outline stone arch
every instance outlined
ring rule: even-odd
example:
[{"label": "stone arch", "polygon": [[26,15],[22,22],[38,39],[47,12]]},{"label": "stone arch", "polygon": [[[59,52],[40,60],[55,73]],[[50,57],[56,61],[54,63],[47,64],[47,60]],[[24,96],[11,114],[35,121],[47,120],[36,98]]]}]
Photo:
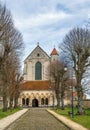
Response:
[{"label": "stone arch", "polygon": [[34,93],[31,93],[30,97],[33,98],[34,97]]},{"label": "stone arch", "polygon": [[25,98],[25,94],[23,93],[22,92],[21,97]]},{"label": "stone arch", "polygon": [[29,93],[24,94],[26,95],[26,98],[29,98]]},{"label": "stone arch", "polygon": [[45,94],[48,96],[48,93]]},{"label": "stone arch", "polygon": [[38,93],[36,93],[35,96],[38,100],[40,96],[40,94]]},{"label": "stone arch", "polygon": [[46,96],[45,92],[44,94],[43,92],[41,95],[42,98],[45,98]]}]

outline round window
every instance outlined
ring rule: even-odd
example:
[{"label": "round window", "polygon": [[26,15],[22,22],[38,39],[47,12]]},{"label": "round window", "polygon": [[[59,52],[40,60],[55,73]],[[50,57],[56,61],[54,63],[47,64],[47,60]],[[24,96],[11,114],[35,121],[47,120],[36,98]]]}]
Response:
[{"label": "round window", "polygon": [[37,56],[39,57],[40,55],[38,52]]}]

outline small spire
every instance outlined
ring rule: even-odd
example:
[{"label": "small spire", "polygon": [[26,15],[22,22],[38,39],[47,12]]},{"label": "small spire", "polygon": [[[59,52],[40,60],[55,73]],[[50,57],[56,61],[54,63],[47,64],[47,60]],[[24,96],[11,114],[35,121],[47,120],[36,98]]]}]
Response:
[{"label": "small spire", "polygon": [[51,55],[59,55],[56,49],[57,48],[54,48],[51,53]]},{"label": "small spire", "polygon": [[37,42],[37,46],[39,46],[39,42]]}]

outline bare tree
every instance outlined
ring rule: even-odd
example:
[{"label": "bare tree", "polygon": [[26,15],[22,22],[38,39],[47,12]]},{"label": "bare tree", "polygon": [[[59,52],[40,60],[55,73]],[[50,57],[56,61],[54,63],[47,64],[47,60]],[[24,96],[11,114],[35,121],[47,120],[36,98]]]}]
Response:
[{"label": "bare tree", "polygon": [[16,76],[15,88],[14,99],[14,108],[17,108],[18,106],[18,100],[20,93],[20,89],[21,83],[23,79],[23,77],[19,74],[21,73],[17,73]]},{"label": "bare tree", "polygon": [[[3,57],[0,58],[0,80],[2,81],[2,85],[0,86],[2,86],[1,91],[2,89],[3,103],[3,111],[6,111],[7,109],[7,104],[8,92],[11,85],[12,87],[11,76],[12,74],[13,76],[13,72],[16,71],[16,67],[15,64],[18,63],[20,64],[20,62],[19,62],[22,50],[23,42],[21,33],[15,28],[13,22],[11,14],[9,10],[4,6],[0,5],[0,31],[1,33],[0,38],[0,42],[3,46],[4,48],[4,52]],[[18,68],[19,66],[17,65],[17,69],[20,69]],[[12,72],[12,68],[14,69]]]},{"label": "bare tree", "polygon": [[[52,62],[51,63],[50,68],[50,72],[51,82],[54,82],[55,84],[55,89],[54,87],[55,90],[57,102],[57,108],[61,108],[64,109],[64,102],[65,94],[66,86],[67,88],[66,82],[68,79],[68,75],[66,75],[65,65],[64,62],[56,61]],[[61,102],[61,106],[60,104]]]},{"label": "bare tree", "polygon": [[85,79],[85,73],[87,69],[88,66],[90,66],[90,60],[89,62],[90,52],[90,31],[88,29],[82,28],[75,28],[71,30],[65,37],[63,41],[63,48],[62,48],[67,57],[67,61],[71,64],[72,63],[74,63],[73,67],[74,69],[77,82],[77,87],[76,85],[78,97],[78,114],[82,114],[84,113],[83,98],[83,92],[82,81],[84,77]]},{"label": "bare tree", "polygon": [[20,67],[19,62],[16,55],[16,57],[15,58],[15,54],[9,57],[9,59],[10,63],[8,67],[8,72],[7,70],[9,80],[8,81],[9,84],[8,89],[8,94],[9,108],[11,108],[11,110],[13,105],[14,107],[14,97],[16,96],[14,96],[16,92],[16,86],[15,88],[16,84],[16,78],[17,72],[18,74],[20,70],[19,69]]}]

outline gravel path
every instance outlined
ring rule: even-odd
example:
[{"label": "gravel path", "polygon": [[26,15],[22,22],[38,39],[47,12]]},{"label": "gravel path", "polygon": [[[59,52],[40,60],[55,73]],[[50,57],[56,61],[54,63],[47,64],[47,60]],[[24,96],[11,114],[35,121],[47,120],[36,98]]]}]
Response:
[{"label": "gravel path", "polygon": [[46,109],[36,108],[32,108],[27,112],[20,118],[11,125],[10,126],[10,127],[5,130],[69,130],[69,128],[68,128],[61,123],[59,122],[61,121],[59,121],[45,110]]}]

